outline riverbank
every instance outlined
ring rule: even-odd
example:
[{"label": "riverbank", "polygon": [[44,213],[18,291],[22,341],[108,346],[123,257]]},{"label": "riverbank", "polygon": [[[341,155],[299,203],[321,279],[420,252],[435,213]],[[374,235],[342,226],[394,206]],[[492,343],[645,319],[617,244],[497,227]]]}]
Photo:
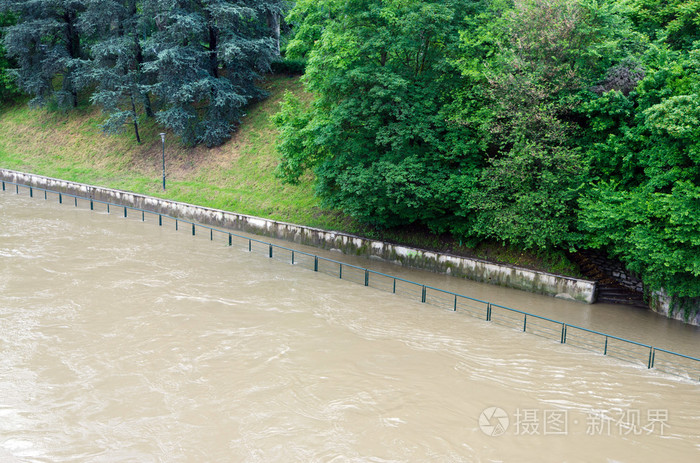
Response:
[{"label": "riverbank", "polygon": [[480,260],[427,251],[422,249],[401,246],[348,234],[314,228],[174,201],[118,190],[14,171],[0,168],[0,176],[5,191],[7,183],[72,195],[90,200],[95,200],[152,212],[207,225],[246,232],[324,249],[338,251],[346,254],[378,259],[406,267],[424,269],[477,281],[590,304],[595,302],[596,290],[595,282],[546,273],[512,266],[495,264]]},{"label": "riverbank", "polygon": [[105,135],[100,128],[103,117],[98,109],[85,105],[67,114],[43,109],[28,109],[25,104],[0,109],[0,167],[151,196],[326,230],[336,230],[374,240],[573,277],[581,277],[576,265],[571,262],[563,252],[540,253],[524,251],[495,243],[484,243],[474,248],[464,246],[450,237],[431,234],[429,230],[410,228],[380,231],[366,227],[340,212],[324,208],[314,195],[313,177],[307,174],[298,185],[284,184],[273,175],[279,158],[276,152],[277,132],[269,117],[276,113],[285,92],[290,92],[307,102],[312,97],[304,92],[298,78],[271,76],[263,85],[270,94],[268,99],[249,106],[247,115],[232,140],[218,148],[184,147],[170,134],[166,134],[165,155],[167,191],[162,190],[162,146],[158,133],[162,130],[152,121],[143,121],[140,129],[144,143],[138,145],[129,131],[119,135]]}]

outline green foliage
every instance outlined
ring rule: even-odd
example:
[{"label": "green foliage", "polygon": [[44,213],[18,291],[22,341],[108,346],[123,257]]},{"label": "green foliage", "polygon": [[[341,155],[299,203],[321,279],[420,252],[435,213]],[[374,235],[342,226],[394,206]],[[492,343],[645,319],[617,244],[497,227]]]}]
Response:
[{"label": "green foliage", "polygon": [[[140,143],[139,121],[143,116],[137,108],[143,108],[144,115],[153,116],[148,89],[154,78],[143,71],[145,59],[140,37],[140,32],[148,30],[148,23],[141,13],[142,3],[135,0],[92,0],[88,2],[86,11],[81,17],[81,30],[93,38],[90,45],[92,59],[88,66],[89,72],[85,74],[88,81],[96,83],[96,87],[90,99],[92,103],[100,105],[109,115],[102,128],[109,133],[118,133],[124,130],[128,125],[133,127],[136,140]],[[111,26],[116,22],[121,26],[116,28]]]},{"label": "green foliage", "polygon": [[283,59],[281,60],[277,60],[270,63],[272,73],[277,74],[284,74],[289,76],[300,75],[304,74],[305,69],[306,65],[306,61],[302,59]]},{"label": "green foliage", "polygon": [[145,70],[157,75],[157,81],[151,88],[163,103],[163,108],[156,115],[159,121],[180,136],[186,145],[205,144],[209,147],[219,145],[227,140],[244,114],[244,106],[253,99],[263,97],[264,93],[254,84],[262,72],[267,71],[275,53],[275,44],[266,28],[265,16],[272,7],[282,10],[285,2],[281,0],[269,0],[265,2],[250,0],[229,1],[225,0],[150,0],[145,14],[155,18],[157,30],[149,37],[146,48],[153,49],[156,56],[144,65]]},{"label": "green foliage", "polygon": [[573,140],[580,127],[574,111],[581,104],[582,94],[615,60],[624,57],[624,31],[629,29],[612,2],[587,3],[570,0],[529,0],[514,2],[497,0],[487,3],[485,10],[470,18],[470,27],[461,31],[462,51],[458,64],[467,82],[460,90],[453,117],[458,122],[474,128],[487,162],[473,186],[464,196],[460,216],[472,217],[473,227],[466,232],[473,235],[506,241],[527,248],[569,247],[577,243],[575,199],[586,176],[585,165]]},{"label": "green foliage", "polygon": [[16,18],[11,13],[2,13],[0,10],[0,104],[13,101],[22,94],[17,87],[13,76],[11,70],[15,67],[16,63],[7,57],[2,41],[4,34],[2,28],[12,25],[16,22]]},{"label": "green foliage", "polygon": [[672,50],[662,43],[652,47],[642,59],[647,73],[628,97],[612,91],[591,101],[587,106],[592,123],[592,137],[598,137],[591,149],[592,170],[599,179],[581,201],[581,227],[586,233],[586,244],[591,247],[607,249],[640,274],[651,289],[664,289],[668,294],[681,297],[697,297],[700,293],[700,156],[700,50]]},{"label": "green foliage", "polygon": [[663,45],[652,47],[643,59],[647,68],[645,77],[628,97],[614,90],[593,99],[583,106],[592,123],[589,134],[591,166],[594,179],[616,179],[623,188],[631,189],[645,184],[660,192],[670,193],[676,181],[689,181],[699,184],[700,140],[700,108],[698,104],[700,96],[700,49],[687,52],[670,50]]},{"label": "green foliage", "polygon": [[145,116],[154,116],[151,100],[155,96],[158,121],[180,136],[185,144],[219,145],[228,139],[244,114],[243,105],[265,95],[255,84],[261,73],[268,71],[271,59],[279,54],[280,17],[288,7],[287,0],[31,0],[0,0],[0,11],[12,12],[18,23],[7,27],[4,42],[8,55],[17,60],[17,85],[34,97],[31,103],[52,105],[63,108],[77,107],[79,90],[95,87],[91,100],[110,114],[103,128],[109,132],[120,132],[127,124],[134,127],[137,141],[139,121]]},{"label": "green foliage", "polygon": [[[324,18],[322,29],[302,23],[296,40],[314,46],[310,52],[304,81],[317,98],[308,110],[292,99],[287,99],[276,121],[282,133],[280,174],[289,181],[296,181],[306,169],[315,167],[318,180],[317,192],[328,206],[336,207],[369,224],[380,227],[419,222],[441,231],[449,228],[449,219],[456,208],[462,184],[475,165],[475,147],[470,140],[471,131],[463,126],[451,123],[445,110],[451,102],[450,92],[460,75],[450,62],[457,50],[457,33],[467,10],[465,1],[424,1],[420,2],[360,0],[346,2],[299,2],[287,19],[303,17],[312,24],[320,14]],[[292,40],[288,52],[296,46]]]},{"label": "green foliage", "polygon": [[321,38],[324,28],[329,24],[333,23],[342,9],[342,2],[338,0],[297,0],[287,16],[286,21],[292,25],[292,36],[286,47],[286,57],[292,59],[307,59],[316,42]]},{"label": "green foliage", "polygon": [[669,294],[685,297],[700,297],[700,218],[700,187],[687,181],[674,183],[670,193],[661,193],[645,186],[626,191],[620,190],[618,185],[611,183],[601,183],[591,190],[581,201],[582,229],[588,232],[589,244],[594,247],[606,249],[626,263],[629,269],[640,274],[650,289],[664,288]]},{"label": "green foliage", "polygon": [[474,213],[473,233],[479,236],[516,244],[525,249],[552,249],[577,242],[575,202],[586,173],[577,151],[563,147],[546,147],[535,142],[524,141],[513,146],[506,156],[493,159],[489,165],[483,169],[475,187],[465,197],[465,209]]},{"label": "green foliage", "polygon": [[78,16],[85,8],[85,0],[67,0],[58,2],[54,0],[0,0],[0,11],[9,11],[17,17],[17,23],[5,29],[4,45],[8,55],[17,61],[16,82],[21,89],[34,97],[31,103],[39,105],[54,101],[59,108],[77,107],[84,55],[78,28]]},{"label": "green foliage", "polygon": [[700,40],[700,0],[633,0],[633,17],[638,27],[653,38],[661,40],[676,49],[689,49],[695,41]]}]

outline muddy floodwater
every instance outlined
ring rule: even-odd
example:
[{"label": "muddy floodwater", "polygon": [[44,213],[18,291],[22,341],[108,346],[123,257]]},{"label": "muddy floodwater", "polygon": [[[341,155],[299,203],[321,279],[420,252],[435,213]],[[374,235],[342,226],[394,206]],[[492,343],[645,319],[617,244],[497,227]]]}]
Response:
[{"label": "muddy floodwater", "polygon": [[[150,222],[7,192],[0,192],[0,462],[620,462],[700,462],[700,383],[549,340],[286,264],[243,249]],[[609,306],[589,306],[395,267],[369,261],[360,262],[386,272],[690,355],[700,355],[700,330],[643,311]]]}]

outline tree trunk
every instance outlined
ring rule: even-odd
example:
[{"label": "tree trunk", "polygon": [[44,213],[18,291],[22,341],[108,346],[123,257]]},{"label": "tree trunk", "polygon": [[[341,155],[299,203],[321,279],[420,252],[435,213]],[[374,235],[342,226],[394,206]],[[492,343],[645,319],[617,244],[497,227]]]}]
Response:
[{"label": "tree trunk", "polygon": [[[142,83],[143,75],[141,72],[141,69],[144,61],[142,48],[141,48],[137,33],[134,31],[134,45],[136,52],[136,59],[138,70],[139,85]],[[143,101],[146,116],[150,118],[154,117],[150,97],[147,92],[142,92],[141,97]]]},{"label": "tree trunk", "polygon": [[[80,37],[76,26],[77,18],[77,12],[74,10],[70,10],[65,13],[63,18],[66,25],[66,47],[70,57],[75,60],[79,59],[81,54],[80,45]],[[71,69],[65,71],[63,85],[63,90],[67,92],[71,95],[71,99],[70,103],[73,108],[77,107],[78,103],[78,94],[73,78]]]},{"label": "tree trunk", "polygon": [[209,64],[211,73],[215,78],[219,78],[218,72],[218,68],[217,45],[218,47],[217,38],[217,33],[214,27],[210,25],[209,30]]},{"label": "tree trunk", "polygon": [[152,107],[150,96],[146,92],[142,92],[141,95],[144,104],[144,108],[146,116],[150,118],[154,118],[154,113]]},{"label": "tree trunk", "polygon": [[138,124],[138,119],[136,111],[135,102],[135,100],[133,94],[131,94],[131,100],[133,116],[132,117],[134,128],[136,139],[138,144],[141,144],[141,141],[139,133]]},{"label": "tree trunk", "polygon": [[280,15],[276,12],[268,12],[267,16],[267,20],[271,33],[272,38],[274,39],[275,47],[275,55],[280,57]]}]

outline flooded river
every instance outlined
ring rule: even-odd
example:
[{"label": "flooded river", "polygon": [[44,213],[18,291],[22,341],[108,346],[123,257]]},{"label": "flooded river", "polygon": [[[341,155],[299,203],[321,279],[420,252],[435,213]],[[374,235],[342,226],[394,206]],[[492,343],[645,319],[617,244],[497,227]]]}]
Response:
[{"label": "flooded river", "polygon": [[[154,224],[0,191],[0,462],[590,462],[697,461],[700,457],[700,383],[603,356],[272,260],[236,247]],[[646,312],[610,306],[588,306],[365,261],[358,262],[392,274],[691,355],[700,354],[700,331]]]}]

